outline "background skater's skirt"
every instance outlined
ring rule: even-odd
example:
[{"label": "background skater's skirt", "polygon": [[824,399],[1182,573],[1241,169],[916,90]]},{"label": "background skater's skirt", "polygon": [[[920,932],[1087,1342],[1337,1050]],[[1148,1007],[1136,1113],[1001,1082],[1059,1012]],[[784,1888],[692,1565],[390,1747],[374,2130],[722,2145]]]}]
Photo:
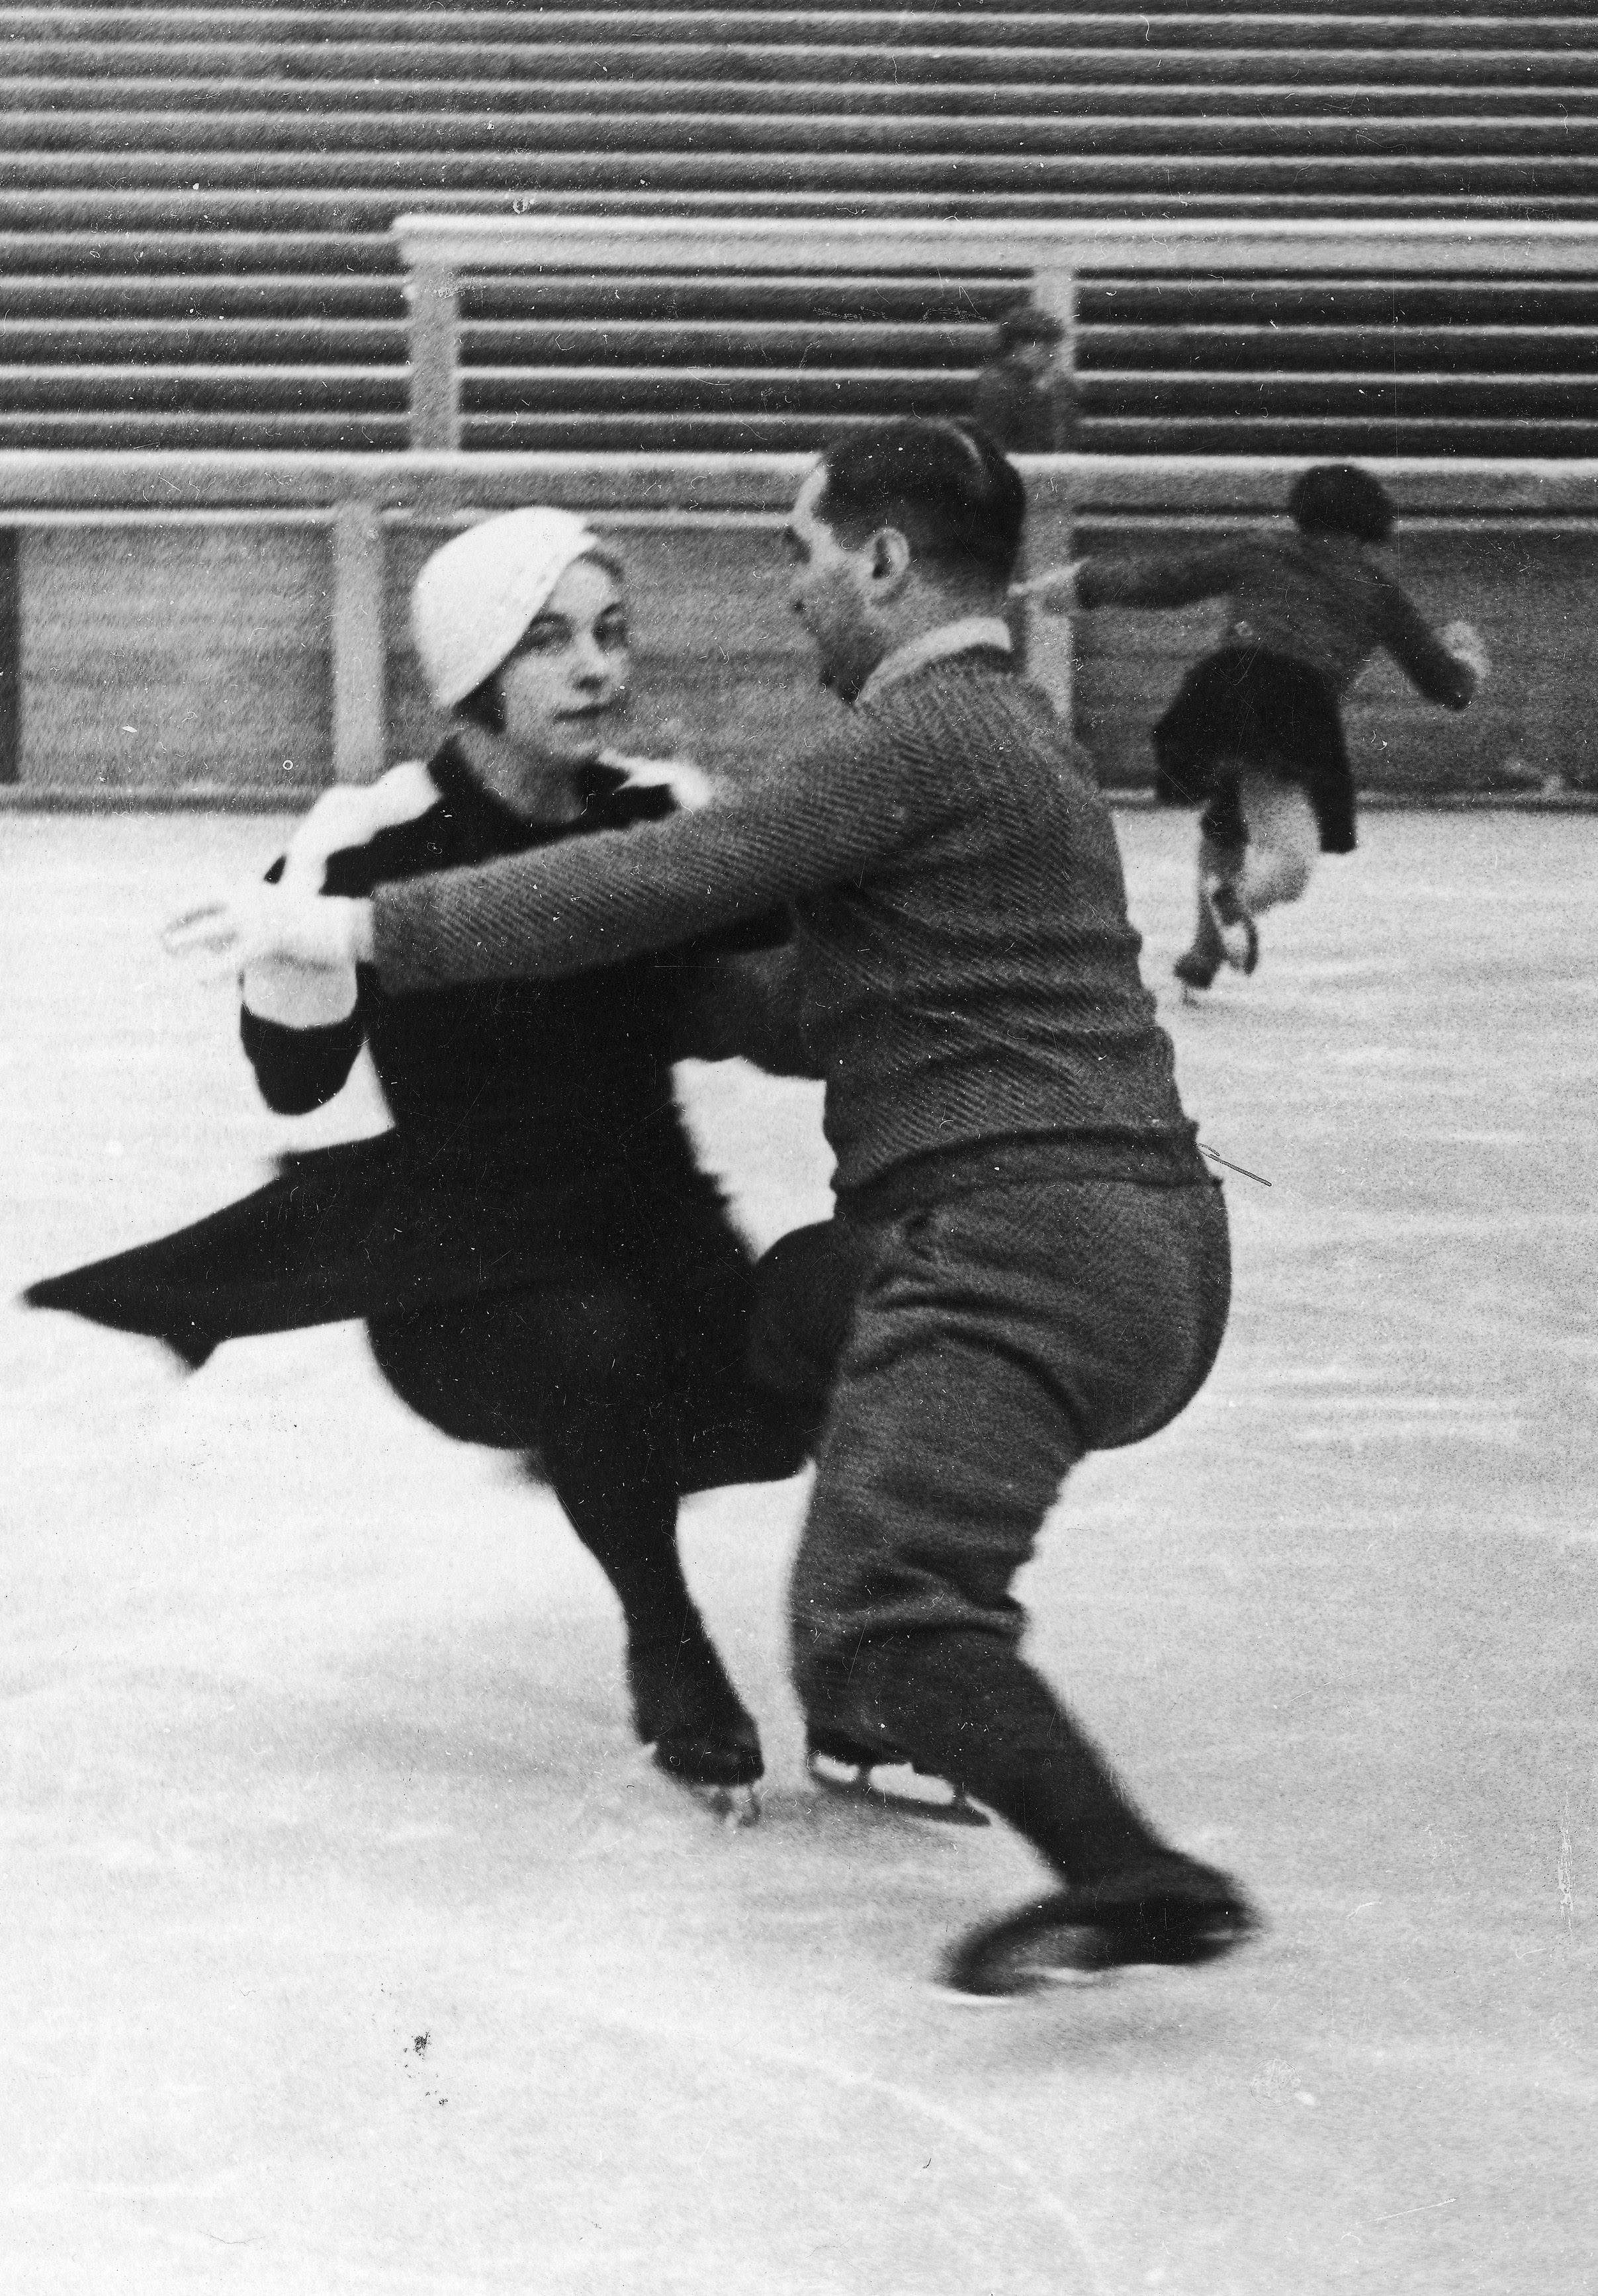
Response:
[{"label": "background skater's skirt", "polygon": [[[1225,795],[1239,771],[1252,767],[1289,780],[1302,789],[1316,816],[1323,851],[1344,854],[1356,849],[1355,792],[1336,695],[1325,679],[1307,664],[1265,648],[1232,645],[1217,650],[1194,665],[1153,730],[1158,801],[1176,805],[1202,804]],[[1206,830],[1221,844],[1243,843],[1247,839],[1234,801],[1229,812],[1217,811]]]}]

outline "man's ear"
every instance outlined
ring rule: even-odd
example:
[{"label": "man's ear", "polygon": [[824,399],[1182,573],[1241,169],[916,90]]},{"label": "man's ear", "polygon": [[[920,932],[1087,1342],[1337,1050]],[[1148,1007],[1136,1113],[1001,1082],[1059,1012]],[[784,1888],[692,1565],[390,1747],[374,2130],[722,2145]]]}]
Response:
[{"label": "man's ear", "polygon": [[873,587],[883,599],[895,595],[902,586],[910,570],[912,561],[911,545],[903,531],[894,527],[882,527],[871,537],[869,567]]}]

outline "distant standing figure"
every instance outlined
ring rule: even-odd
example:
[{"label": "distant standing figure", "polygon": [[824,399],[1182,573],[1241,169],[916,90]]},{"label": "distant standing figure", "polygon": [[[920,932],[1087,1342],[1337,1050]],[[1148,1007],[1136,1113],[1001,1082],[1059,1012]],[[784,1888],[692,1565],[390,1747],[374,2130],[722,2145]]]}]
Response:
[{"label": "distant standing figure", "polygon": [[1153,730],[1160,801],[1201,805],[1196,939],[1174,968],[1187,989],[1207,990],[1224,962],[1251,973],[1258,959],[1258,916],[1268,907],[1302,896],[1319,851],[1344,854],[1356,849],[1356,802],[1340,703],[1373,652],[1385,648],[1427,700],[1463,710],[1487,673],[1487,652],[1471,624],[1454,621],[1438,636],[1372,551],[1391,534],[1395,510],[1382,485],[1358,466],[1325,464],[1300,474],[1287,500],[1292,528],[1126,560],[1084,559],[1020,586],[1021,594],[1051,613],[1109,606],[1172,608],[1225,594],[1230,606],[1223,643],[1194,666]]},{"label": "distant standing figure", "polygon": [[1077,411],[1075,384],[1059,360],[1066,330],[1056,316],[1028,302],[1007,315],[999,326],[995,356],[981,368],[972,398],[971,418],[1006,453],[1043,454],[1069,451],[1075,442]]}]

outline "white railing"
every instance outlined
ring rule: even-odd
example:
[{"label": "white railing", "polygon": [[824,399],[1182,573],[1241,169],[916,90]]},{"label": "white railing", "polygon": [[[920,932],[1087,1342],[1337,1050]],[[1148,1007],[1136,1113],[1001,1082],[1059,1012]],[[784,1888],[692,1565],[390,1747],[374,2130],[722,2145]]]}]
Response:
[{"label": "white railing", "polygon": [[1063,221],[581,217],[530,213],[504,216],[401,215],[392,226],[406,266],[410,334],[412,447],[446,452],[460,446],[460,289],[463,274],[764,272],[812,278],[927,271],[1029,275],[1033,300],[1061,319],[1070,360],[1078,274],[1179,273],[1376,275],[1598,275],[1598,224],[1427,221]]},{"label": "white railing", "polygon": [[[365,781],[387,762],[385,712],[387,625],[394,607],[389,558],[393,537],[414,524],[434,527],[534,501],[579,509],[618,535],[667,529],[767,529],[774,538],[811,457],[788,455],[381,455],[26,451],[0,453],[0,531],[224,527],[259,529],[310,528],[330,536],[326,640],[331,672],[331,722],[312,743],[339,780]],[[1065,556],[1078,518],[1213,521],[1278,513],[1303,458],[1064,456],[1022,458],[1040,552]],[[1381,472],[1408,531],[1471,529],[1490,554],[1538,532],[1575,540],[1586,567],[1598,566],[1598,461],[1537,462],[1405,458],[1382,462]],[[1571,699],[1531,681],[1524,706],[1531,742],[1541,715],[1569,716]],[[1598,611],[1598,576],[1588,573],[1582,592]],[[1569,601],[1573,628],[1584,628],[1587,608]],[[1569,737],[1548,734],[1551,751]]]}]

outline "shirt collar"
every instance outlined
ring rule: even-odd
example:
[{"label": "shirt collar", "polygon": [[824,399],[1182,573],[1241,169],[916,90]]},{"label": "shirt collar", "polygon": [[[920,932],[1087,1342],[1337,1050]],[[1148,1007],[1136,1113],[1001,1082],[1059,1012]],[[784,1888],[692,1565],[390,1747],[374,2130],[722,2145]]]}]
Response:
[{"label": "shirt collar", "polygon": [[855,699],[856,707],[876,698],[882,691],[929,664],[978,649],[1012,652],[1012,636],[1004,620],[998,616],[970,615],[938,626],[894,649],[879,662]]}]

